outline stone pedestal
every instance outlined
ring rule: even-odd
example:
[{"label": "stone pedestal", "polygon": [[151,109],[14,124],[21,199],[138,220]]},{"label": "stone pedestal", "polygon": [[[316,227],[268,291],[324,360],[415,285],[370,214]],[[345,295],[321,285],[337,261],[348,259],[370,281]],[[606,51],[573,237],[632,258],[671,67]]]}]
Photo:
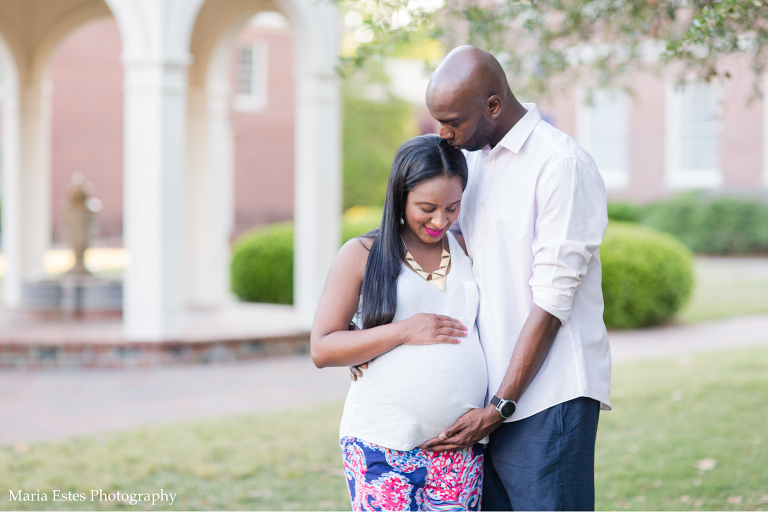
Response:
[{"label": "stone pedestal", "polygon": [[123,286],[121,281],[103,279],[90,276],[65,276],[58,278],[53,278],[24,282],[22,286],[22,310],[37,315],[74,317],[111,315],[122,314],[122,300]]}]

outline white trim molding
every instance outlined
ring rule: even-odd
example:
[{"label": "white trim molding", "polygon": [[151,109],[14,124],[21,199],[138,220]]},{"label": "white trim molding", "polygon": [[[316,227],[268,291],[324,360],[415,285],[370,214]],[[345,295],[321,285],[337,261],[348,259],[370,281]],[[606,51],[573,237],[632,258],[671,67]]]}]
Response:
[{"label": "white trim molding", "polygon": [[[233,101],[233,106],[236,110],[245,111],[262,111],[267,107],[268,101],[268,46],[265,40],[257,40],[251,42],[238,45],[236,49],[235,94]],[[244,69],[243,54],[246,50],[250,55],[250,77],[243,77],[243,73],[249,71]],[[242,80],[248,80],[248,91],[244,91]]]},{"label": "white trim molding", "polygon": [[[688,189],[708,189],[720,187],[723,183],[721,156],[721,90],[716,84],[694,83],[679,87],[669,80],[666,85],[664,110],[665,120],[665,165],[664,182],[668,188],[677,190]],[[699,150],[709,154],[702,156],[705,161],[702,165],[700,158],[694,157],[698,166],[691,166],[690,155],[684,154],[685,147],[689,147],[691,143],[685,144],[684,137],[693,137],[698,136],[712,139],[707,143],[698,142]],[[694,116],[700,118],[688,123],[697,123],[703,133],[695,134],[685,131],[684,120],[692,115],[694,109]],[[686,94],[699,94],[699,98],[686,97]],[[693,101],[699,101],[695,109],[690,108]],[[704,98],[706,94],[711,95],[709,99]]]},{"label": "white trim molding", "polygon": [[603,179],[607,190],[626,190],[631,184],[628,153],[629,139],[628,99],[626,93],[616,90],[601,90],[593,92],[592,105],[587,100],[586,90],[579,90],[576,96],[576,139],[581,146],[591,154]]}]

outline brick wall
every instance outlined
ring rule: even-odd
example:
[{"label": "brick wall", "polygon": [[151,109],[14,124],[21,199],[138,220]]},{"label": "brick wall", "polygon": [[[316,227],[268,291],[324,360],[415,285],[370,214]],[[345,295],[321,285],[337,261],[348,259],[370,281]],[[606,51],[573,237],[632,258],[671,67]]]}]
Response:
[{"label": "brick wall", "polygon": [[120,61],[121,43],[117,28],[112,18],[92,22],[81,27],[64,40],[52,58],[51,78],[53,83],[52,112],[52,193],[55,239],[61,240],[62,211],[68,185],[74,172],[82,172],[94,186],[93,194],[102,201],[103,209],[98,215],[101,237],[119,237],[122,233],[122,187],[123,97],[122,93],[123,71]]}]

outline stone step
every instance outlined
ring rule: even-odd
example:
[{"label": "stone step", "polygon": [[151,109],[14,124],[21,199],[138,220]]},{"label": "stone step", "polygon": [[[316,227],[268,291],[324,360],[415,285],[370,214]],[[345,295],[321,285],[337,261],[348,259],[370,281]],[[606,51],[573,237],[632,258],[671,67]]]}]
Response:
[{"label": "stone step", "polygon": [[293,335],[235,340],[203,341],[180,341],[129,343],[86,343],[68,342],[64,343],[0,342],[0,368],[34,369],[67,367],[72,368],[135,368],[185,364],[221,363],[309,353],[309,333]]}]

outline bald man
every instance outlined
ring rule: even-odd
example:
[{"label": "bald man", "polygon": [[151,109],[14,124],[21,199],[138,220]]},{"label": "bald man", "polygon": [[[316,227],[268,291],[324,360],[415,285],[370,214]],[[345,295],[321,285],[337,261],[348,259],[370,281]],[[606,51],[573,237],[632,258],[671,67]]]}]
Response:
[{"label": "bald man", "polygon": [[424,447],[437,452],[472,445],[491,435],[485,454],[485,475],[482,506],[483,510],[594,510],[594,452],[599,410],[609,409],[611,361],[603,313],[599,248],[608,222],[605,187],[592,158],[568,136],[544,121],[534,104],[521,104],[511,92],[503,69],[492,55],[469,45],[453,50],[433,73],[425,98],[431,115],[440,123],[440,137],[466,153],[470,178],[464,193],[459,218],[481,298],[477,324],[488,367],[489,400],[485,409],[472,409]]}]

